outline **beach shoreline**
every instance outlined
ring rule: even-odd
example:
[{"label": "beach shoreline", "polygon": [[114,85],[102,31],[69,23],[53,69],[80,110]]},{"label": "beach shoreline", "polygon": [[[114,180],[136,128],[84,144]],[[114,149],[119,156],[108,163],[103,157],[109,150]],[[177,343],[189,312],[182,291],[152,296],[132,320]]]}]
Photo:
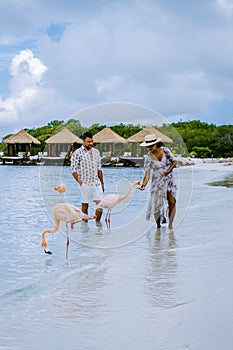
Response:
[{"label": "beach shoreline", "polygon": [[233,172],[233,162],[231,161],[219,162],[221,161],[216,162],[216,161],[211,162],[211,160],[206,161],[202,159],[193,159],[193,164],[185,164],[181,167],[191,167],[192,169],[209,170],[224,172]]}]

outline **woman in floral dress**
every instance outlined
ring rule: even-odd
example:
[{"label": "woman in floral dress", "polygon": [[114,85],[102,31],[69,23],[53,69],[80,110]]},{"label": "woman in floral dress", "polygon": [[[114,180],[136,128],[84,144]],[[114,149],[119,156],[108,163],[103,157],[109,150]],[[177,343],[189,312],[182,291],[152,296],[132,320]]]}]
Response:
[{"label": "woman in floral dress", "polygon": [[148,147],[149,153],[145,157],[145,175],[140,189],[144,190],[151,177],[151,186],[150,197],[146,216],[148,220],[153,215],[159,229],[161,226],[161,222],[164,216],[164,211],[168,203],[169,228],[172,229],[176,208],[176,186],[172,170],[176,165],[175,159],[171,151],[166,147],[162,147],[161,139],[157,138],[155,134],[146,135],[144,142],[140,145]]}]

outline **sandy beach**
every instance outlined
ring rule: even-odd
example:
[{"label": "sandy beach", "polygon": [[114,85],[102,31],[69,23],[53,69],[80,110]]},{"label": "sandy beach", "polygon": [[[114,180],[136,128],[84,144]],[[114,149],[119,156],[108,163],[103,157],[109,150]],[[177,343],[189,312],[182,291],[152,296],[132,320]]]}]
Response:
[{"label": "sandy beach", "polygon": [[212,170],[216,171],[229,172],[233,172],[233,162],[231,161],[225,160],[224,162],[215,160],[214,159],[213,163],[211,159],[206,160],[200,159],[192,159],[192,160],[194,164],[190,165],[183,165],[187,167],[191,167],[194,169]]}]

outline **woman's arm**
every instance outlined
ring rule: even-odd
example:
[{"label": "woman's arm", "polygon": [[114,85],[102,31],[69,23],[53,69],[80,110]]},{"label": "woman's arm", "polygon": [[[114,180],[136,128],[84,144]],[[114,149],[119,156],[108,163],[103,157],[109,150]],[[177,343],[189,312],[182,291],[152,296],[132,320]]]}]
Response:
[{"label": "woman's arm", "polygon": [[176,161],[174,156],[169,148],[165,147],[164,146],[163,150],[167,158],[170,162],[171,165],[170,166],[167,170],[161,173],[161,174],[165,176],[169,174],[173,169],[176,165]]},{"label": "woman's arm", "polygon": [[171,172],[176,165],[176,161],[173,161],[170,166],[166,171],[162,172],[162,175],[166,176],[167,175]]},{"label": "woman's arm", "polygon": [[145,172],[145,173],[141,186],[139,188],[140,190],[144,190],[150,178],[150,169],[147,169]]}]

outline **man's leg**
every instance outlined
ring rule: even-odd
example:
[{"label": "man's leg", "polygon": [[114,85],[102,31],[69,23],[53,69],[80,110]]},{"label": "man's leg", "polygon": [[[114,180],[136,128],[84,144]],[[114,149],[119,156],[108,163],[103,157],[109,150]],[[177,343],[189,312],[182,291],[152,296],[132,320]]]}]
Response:
[{"label": "man's leg", "polygon": [[[96,221],[100,221],[100,220],[102,216],[103,210],[102,208],[98,208],[95,213],[96,217]],[[96,205],[97,204],[101,201],[95,201]]]},{"label": "man's leg", "polygon": [[82,211],[83,213],[88,214],[88,203],[82,203]]},{"label": "man's leg", "polygon": [[[95,193],[93,197],[94,197],[94,201],[96,204],[97,205],[99,204],[103,196],[103,193],[102,188],[99,184],[99,186],[95,188]],[[95,213],[96,217],[96,222],[99,222],[102,216],[103,210],[102,208],[97,208]]]}]

